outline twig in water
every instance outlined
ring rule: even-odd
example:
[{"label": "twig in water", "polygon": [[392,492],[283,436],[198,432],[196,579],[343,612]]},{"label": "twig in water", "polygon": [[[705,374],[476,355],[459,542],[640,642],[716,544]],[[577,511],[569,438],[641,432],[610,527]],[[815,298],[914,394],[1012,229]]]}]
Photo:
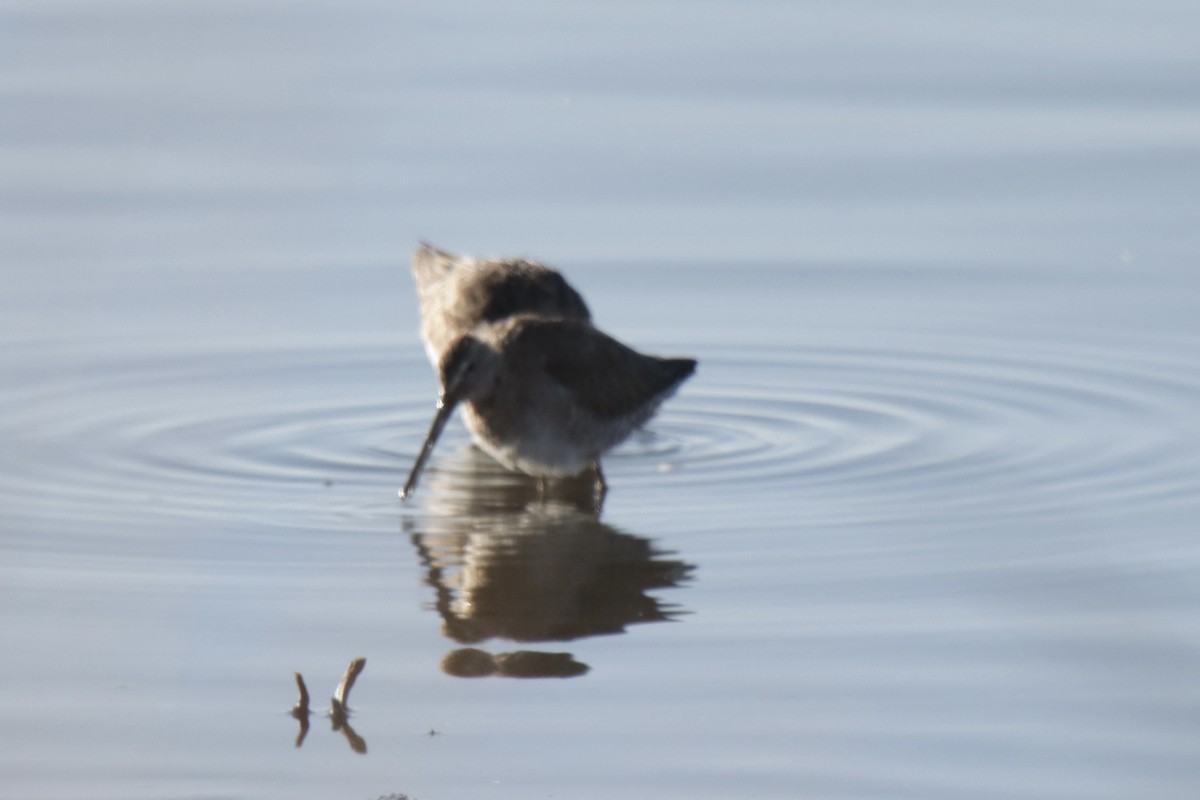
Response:
[{"label": "twig in water", "polygon": [[358,657],[351,661],[336,690],[333,699],[335,702],[344,707],[348,704],[348,696],[357,678],[365,668],[366,658],[362,657]]},{"label": "twig in water", "polygon": [[298,701],[291,711],[291,715],[299,722],[300,727],[294,745],[297,749],[301,746],[308,732],[310,711],[309,704],[309,694],[301,674],[297,672],[294,675],[299,695]]}]

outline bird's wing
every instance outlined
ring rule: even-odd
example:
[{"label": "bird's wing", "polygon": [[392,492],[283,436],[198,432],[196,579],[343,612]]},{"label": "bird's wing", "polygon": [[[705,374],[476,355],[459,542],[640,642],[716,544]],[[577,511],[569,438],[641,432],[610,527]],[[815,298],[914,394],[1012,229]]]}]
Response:
[{"label": "bird's wing", "polygon": [[576,321],[526,318],[515,329],[509,344],[520,362],[543,364],[548,377],[573,393],[578,404],[601,418],[612,419],[635,413],[660,400],[693,372],[696,363],[693,359],[663,358],[641,354],[585,323]]}]

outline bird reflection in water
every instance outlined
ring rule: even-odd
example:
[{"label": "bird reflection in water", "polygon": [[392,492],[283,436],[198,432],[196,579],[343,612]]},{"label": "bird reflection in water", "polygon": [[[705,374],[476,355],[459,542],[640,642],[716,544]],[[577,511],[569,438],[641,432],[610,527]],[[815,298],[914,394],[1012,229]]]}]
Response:
[{"label": "bird reflection in water", "polygon": [[536,480],[501,469],[473,447],[467,447],[453,460],[454,468],[431,471],[425,505],[430,513],[404,520],[435,595],[433,606],[441,618],[443,634],[463,646],[448,653],[440,665],[447,674],[463,677],[575,677],[590,669],[568,653],[526,649],[491,654],[477,645],[498,638],[520,643],[561,642],[624,632],[630,624],[669,621],[685,613],[679,606],[661,601],[648,592],[679,586],[690,578],[694,566],[655,549],[650,540],[620,531],[598,520],[587,479],[556,486],[554,495],[541,496]]}]

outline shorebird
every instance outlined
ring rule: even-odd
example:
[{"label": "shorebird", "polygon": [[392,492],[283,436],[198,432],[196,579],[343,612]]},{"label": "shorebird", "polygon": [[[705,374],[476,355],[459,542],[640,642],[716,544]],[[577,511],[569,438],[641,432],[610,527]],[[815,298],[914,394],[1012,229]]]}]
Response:
[{"label": "shorebird", "polygon": [[520,313],[590,322],[590,312],[582,297],[557,271],[538,262],[525,259],[477,259],[453,254],[423,242],[412,259],[412,271],[417,289],[421,318],[421,337],[431,364],[436,371],[442,358],[453,343],[482,323],[491,323]]},{"label": "shorebird", "polygon": [[[488,265],[478,282],[455,277],[456,268],[443,269],[445,282],[434,289],[422,288],[422,277],[417,278],[422,314],[422,336],[431,361],[436,359],[440,393],[434,418],[400,497],[410,498],[426,461],[454,409],[461,406],[465,423],[476,445],[507,467],[545,480],[594,472],[597,505],[606,491],[599,458],[647,421],[693,372],[697,362],[689,358],[663,358],[639,353],[593,327],[583,299],[554,271],[535,262],[520,261],[456,262]],[[424,245],[414,260],[414,275],[418,272],[417,262],[439,257],[441,252]],[[488,295],[491,286],[501,286],[500,299],[493,303]],[[522,275],[514,281],[495,277],[502,272]],[[542,280],[554,288],[541,287]]]}]

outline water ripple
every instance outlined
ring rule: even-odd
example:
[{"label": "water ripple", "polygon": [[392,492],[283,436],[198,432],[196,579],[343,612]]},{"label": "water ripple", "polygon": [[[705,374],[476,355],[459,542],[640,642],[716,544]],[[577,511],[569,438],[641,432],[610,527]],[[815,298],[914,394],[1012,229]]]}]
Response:
[{"label": "water ripple", "polygon": [[948,510],[1006,515],[1109,511],[1138,502],[1193,502],[1197,481],[1197,425],[1191,410],[1200,391],[1198,362],[1157,346],[1151,353],[1086,346],[960,341],[913,343],[895,350],[835,348],[780,353],[736,352],[706,360],[705,381],[680,400],[657,426],[661,434],[687,444],[677,455],[689,482],[711,485],[794,487],[809,496],[828,491],[889,514],[919,510],[931,517]]},{"label": "water ripple", "polygon": [[[848,521],[856,515],[1054,515],[1134,510],[1149,503],[1194,503],[1199,469],[1194,401],[1200,394],[1200,363],[1183,343],[1158,342],[1112,347],[1004,341],[895,340],[886,348],[816,347],[795,349],[687,348],[701,355],[701,370],[646,431],[634,437],[605,463],[613,489],[689,493],[689,502],[736,493],[782,511],[815,499],[831,500]],[[433,380],[416,350],[373,344],[350,349],[310,348],[203,354],[188,358],[99,359],[53,370],[48,354],[25,353],[21,380],[0,396],[0,432],[10,444],[0,459],[0,498],[19,514],[70,520],[122,514],[134,503],[150,514],[208,519],[304,520],[314,525],[395,512],[395,488],[420,443],[433,405]],[[430,468],[459,481],[480,481],[479,465],[456,466],[466,433],[451,430]]]}]

